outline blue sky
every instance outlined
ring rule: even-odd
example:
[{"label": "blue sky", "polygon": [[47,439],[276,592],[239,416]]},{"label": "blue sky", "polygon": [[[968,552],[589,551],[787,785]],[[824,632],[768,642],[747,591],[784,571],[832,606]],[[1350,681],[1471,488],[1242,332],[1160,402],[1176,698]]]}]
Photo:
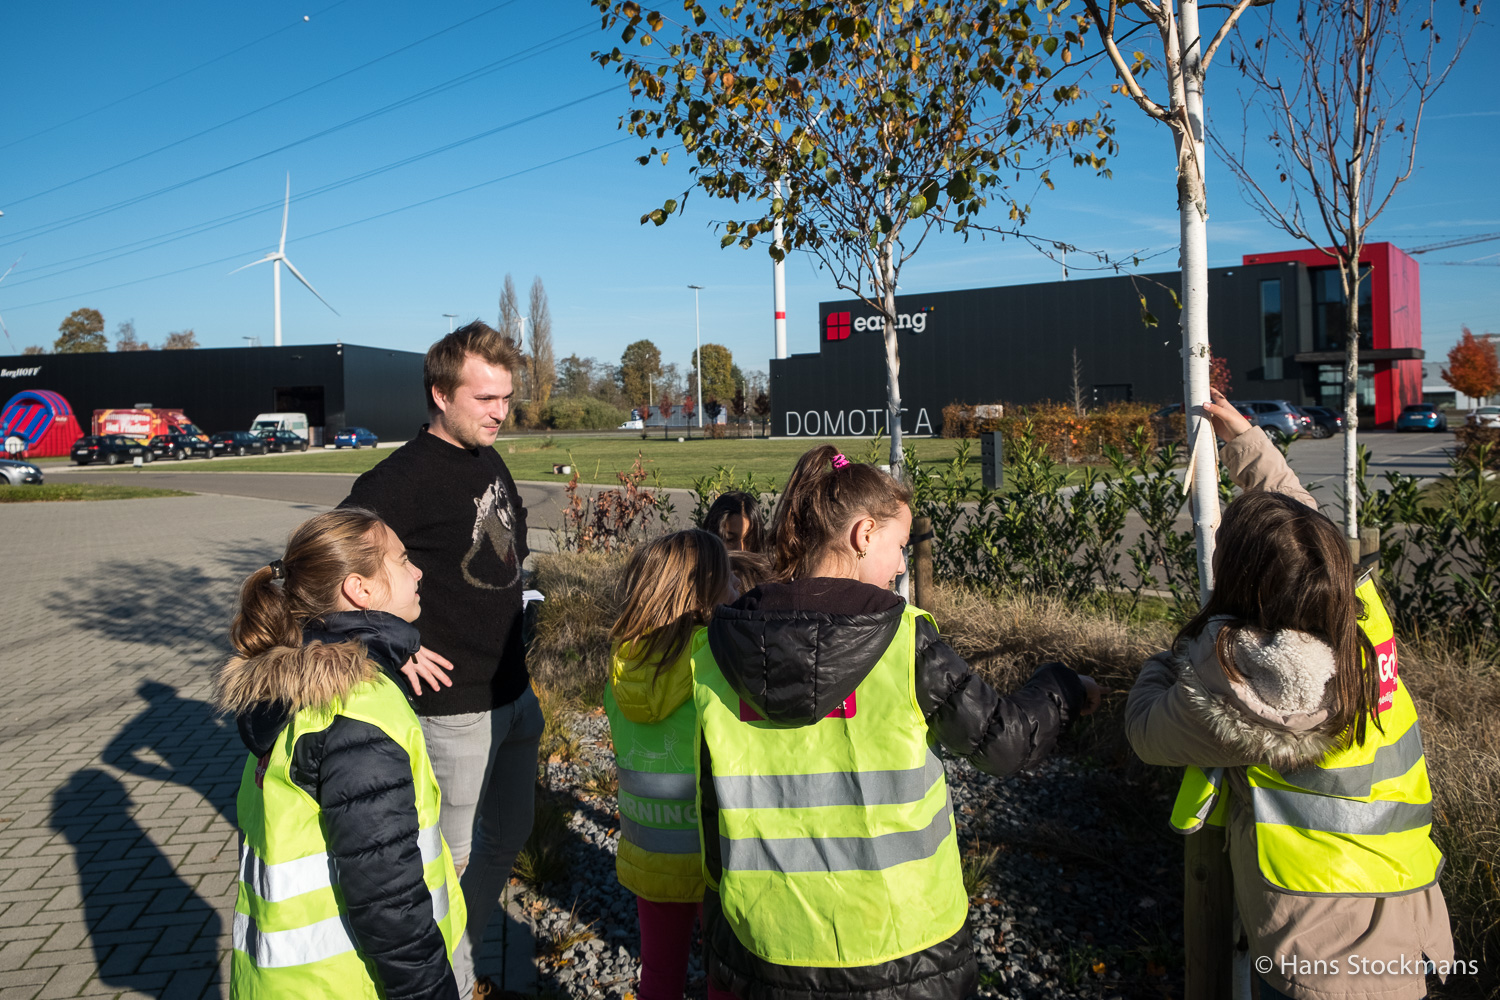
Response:
[{"label": "blue sky", "polygon": [[[615,125],[629,102],[617,77],[588,60],[591,49],[611,45],[586,2],[322,0],[227,5],[165,1],[147,5],[94,2],[4,5],[0,26],[10,43],[3,69],[6,126],[0,137],[0,269],[25,254],[0,287],[0,310],[15,348],[52,342],[61,319],[78,306],[99,308],[111,333],[126,318],[154,345],[169,331],[192,327],[203,346],[241,346],[249,335],[271,342],[270,266],[227,274],[275,246],[286,174],[293,185],[287,255],[340,314],[335,316],[284,273],[283,318],[286,344],[344,342],[420,350],[448,328],[444,312],[494,321],[501,280],[510,271],[523,292],[537,274],[549,289],[557,357],[573,353],[616,361],[625,343],[647,336],[684,367],[694,345],[692,284],[702,284],[703,340],[726,344],[744,369],[764,369],[772,351],[771,265],[763,250],[719,249],[712,223],[725,213],[699,193],[665,227],[639,226],[639,216],[685,187],[681,165],[640,167]],[[1483,23],[1450,82],[1430,107],[1415,175],[1371,234],[1405,247],[1500,230],[1500,188],[1488,180],[1500,158],[1500,89],[1494,85],[1500,28]],[[1111,181],[1065,170],[1057,191],[1036,196],[1031,231],[1108,251],[1167,251],[1144,269],[1175,268],[1176,217],[1170,134],[1116,98],[1121,148]],[[1429,358],[1446,351],[1466,323],[1477,332],[1500,331],[1500,268],[1437,264],[1497,254],[1500,241],[1422,255],[1423,322]],[[901,288],[913,292],[1053,280],[1060,268],[1023,244],[937,237],[906,267]],[[1244,202],[1226,168],[1210,162],[1210,264],[1235,265],[1243,254],[1294,248]],[[817,350],[816,304],[845,296],[806,259],[792,258],[787,270],[790,349]],[[1235,134],[1242,129],[1235,75],[1221,58],[1208,83],[1210,126]]]}]

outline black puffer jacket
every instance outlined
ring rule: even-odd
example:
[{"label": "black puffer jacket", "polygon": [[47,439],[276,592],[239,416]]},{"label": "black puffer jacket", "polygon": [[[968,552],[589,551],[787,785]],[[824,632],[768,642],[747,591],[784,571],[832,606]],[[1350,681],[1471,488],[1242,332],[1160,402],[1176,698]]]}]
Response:
[{"label": "black puffer jacket", "polygon": [[[707,633],[715,660],[738,695],[769,721],[790,725],[814,725],[847,698],[874,667],[899,629],[905,602],[890,591],[845,579],[811,578],[784,584],[767,584],[718,609]],[[1011,696],[1002,696],[978,677],[924,618],[916,627],[916,697],[933,735],[944,748],[990,774],[1005,775],[1032,765],[1044,757],[1087,699],[1076,673],[1059,664],[1044,664],[1024,687]],[[809,1000],[831,996],[875,1000],[949,1000],[969,994],[977,972],[967,925],[947,940],[915,954],[875,966],[851,968],[788,967],[767,962],[746,950],[720,915],[717,893],[707,892],[704,905],[708,972],[714,982],[741,1000]],[[700,765],[704,863],[716,881],[722,873],[711,760],[705,749]]]},{"label": "black puffer jacket", "polygon": [[[410,758],[399,744],[378,727],[362,721],[339,715],[327,729],[300,737],[292,753],[291,778],[320,805],[329,855],[338,873],[338,883],[355,943],[387,1000],[457,1000],[458,992],[442,933],[433,917],[432,897],[426,885],[418,838],[419,824]],[[414,626],[385,612],[341,612],[304,631],[304,642],[362,642],[371,661],[410,698],[410,688],[399,669],[416,651],[421,640]],[[259,701],[248,705],[232,706],[242,741],[256,758],[268,754],[294,715],[284,701]],[[360,678],[325,673],[305,681],[318,687],[319,703],[344,692]],[[257,670],[256,660],[236,660],[224,669]]]}]

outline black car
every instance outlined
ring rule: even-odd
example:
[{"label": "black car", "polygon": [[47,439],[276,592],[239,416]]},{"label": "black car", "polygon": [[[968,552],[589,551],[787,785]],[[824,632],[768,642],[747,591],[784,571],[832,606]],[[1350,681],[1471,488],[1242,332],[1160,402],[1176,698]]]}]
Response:
[{"label": "black car", "polygon": [[77,465],[86,465],[99,460],[109,465],[115,465],[123,461],[132,461],[136,457],[141,457],[144,462],[151,462],[155,456],[147,445],[139,440],[118,434],[113,435],[85,436],[75,442],[69,455]]},{"label": "black car", "polygon": [[1312,405],[1304,405],[1299,407],[1300,411],[1311,418],[1313,422],[1311,436],[1318,439],[1327,438],[1333,434],[1344,432],[1344,418],[1343,414],[1327,407]]},{"label": "black car", "polygon": [[178,460],[184,460],[190,457],[212,458],[215,454],[211,443],[193,435],[176,432],[152,437],[149,443],[149,447],[154,456],[160,458],[174,458]]},{"label": "black car", "polygon": [[245,431],[228,431],[215,433],[209,437],[215,454],[225,455],[232,454],[239,456],[250,454],[264,454],[266,450],[266,442],[261,436]]},{"label": "black car", "polygon": [[264,431],[260,436],[267,452],[308,451],[308,441],[294,432],[283,430]]}]

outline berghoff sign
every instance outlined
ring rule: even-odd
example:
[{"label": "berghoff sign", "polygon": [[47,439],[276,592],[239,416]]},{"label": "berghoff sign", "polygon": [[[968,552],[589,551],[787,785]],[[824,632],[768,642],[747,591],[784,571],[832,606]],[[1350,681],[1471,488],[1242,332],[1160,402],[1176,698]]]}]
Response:
[{"label": "berghoff sign", "polygon": [[16,378],[36,376],[42,368],[38,367],[7,369],[0,368],[0,378]]}]

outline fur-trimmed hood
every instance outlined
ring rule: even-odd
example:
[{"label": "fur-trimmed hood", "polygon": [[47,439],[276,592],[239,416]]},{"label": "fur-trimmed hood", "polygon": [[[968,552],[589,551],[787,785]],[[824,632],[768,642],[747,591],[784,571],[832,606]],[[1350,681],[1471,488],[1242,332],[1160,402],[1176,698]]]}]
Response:
[{"label": "fur-trimmed hood", "polygon": [[1235,666],[1242,678],[1232,681],[1220,663],[1214,646],[1219,632],[1229,619],[1213,618],[1201,634],[1174,653],[1174,663],[1190,707],[1225,745],[1266,761],[1277,770],[1288,770],[1320,760],[1338,741],[1318,728],[1328,719],[1327,687],[1335,674],[1336,664],[1333,649],[1318,637],[1291,629],[1267,633],[1247,627],[1240,630],[1231,644]]},{"label": "fur-trimmed hood", "polygon": [[420,647],[420,637],[414,626],[387,612],[360,612],[335,612],[304,630],[302,647],[276,646],[251,657],[233,657],[222,667],[216,679],[215,701],[219,711],[234,714],[243,743],[258,756],[265,754],[294,715],[306,707],[328,705],[360,683],[370,680],[383,670],[410,697],[410,691],[399,669]]}]

